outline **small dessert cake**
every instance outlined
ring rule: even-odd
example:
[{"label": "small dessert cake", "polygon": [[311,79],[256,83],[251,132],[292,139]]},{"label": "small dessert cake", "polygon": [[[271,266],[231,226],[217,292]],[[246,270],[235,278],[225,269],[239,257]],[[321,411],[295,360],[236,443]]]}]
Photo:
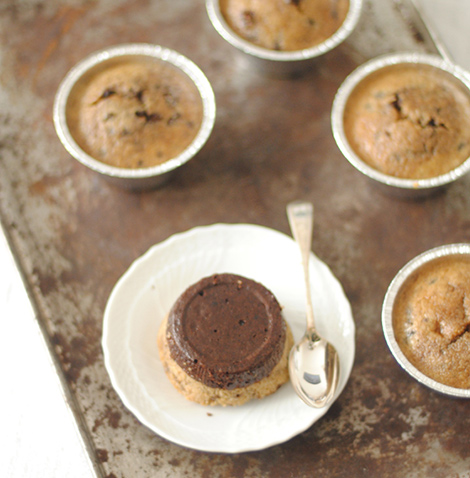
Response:
[{"label": "small dessert cake", "polygon": [[470,388],[470,261],[468,257],[456,255],[431,261],[417,270],[400,289],[393,311],[393,324],[396,340],[403,353],[414,366],[427,376],[443,384],[458,388]]},{"label": "small dessert cake", "polygon": [[470,155],[470,92],[457,80],[447,73],[432,67],[423,65],[403,64],[381,69],[361,82],[352,93],[346,105],[344,115],[344,128],[347,139],[353,150],[363,161],[379,171],[392,176],[411,179],[424,179],[439,176],[454,169],[465,161]]},{"label": "small dessert cake", "polygon": [[145,168],[160,164],[176,156],[185,150],[196,136],[201,126],[203,114],[202,100],[197,88],[187,75],[172,65],[164,61],[140,60],[132,59],[110,66],[92,76],[81,87],[79,92],[68,107],[68,114],[70,131],[79,146],[88,154],[97,160],[120,168]]},{"label": "small dessert cake", "polygon": [[254,44],[270,50],[289,51],[301,50],[312,47],[323,42],[337,31],[344,21],[349,10],[349,0],[220,0],[220,10],[229,27],[240,37]]},{"label": "small dessert cake", "polygon": [[205,405],[240,405],[254,398],[261,398],[273,393],[289,379],[288,368],[288,356],[293,343],[292,334],[281,314],[281,307],[272,293],[262,285],[252,280],[233,274],[217,274],[202,279],[187,289],[177,300],[159,330],[157,341],[161,360],[167,375],[174,387],[189,400]]}]

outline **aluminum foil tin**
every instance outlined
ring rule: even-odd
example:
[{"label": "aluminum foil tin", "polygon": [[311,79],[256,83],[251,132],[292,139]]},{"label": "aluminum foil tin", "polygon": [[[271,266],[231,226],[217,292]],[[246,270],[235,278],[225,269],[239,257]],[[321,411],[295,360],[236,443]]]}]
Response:
[{"label": "aluminum foil tin", "polygon": [[296,51],[279,51],[263,48],[247,41],[236,34],[227,24],[220,10],[219,0],[206,0],[206,9],[210,20],[216,31],[241,54],[241,58],[248,67],[252,67],[266,73],[278,75],[291,75],[306,69],[312,65],[314,59],[328,52],[339,45],[352,33],[358,22],[362,8],[362,0],[350,0],[350,7],[347,17],[339,29],[330,37],[323,42],[310,48]]},{"label": "aluminum foil tin", "polygon": [[[211,86],[205,75],[192,61],[175,51],[157,45],[140,43],[118,45],[95,52],[81,61],[71,69],[62,81],[56,94],[53,112],[53,117],[55,128],[60,140],[68,152],[82,164],[106,178],[125,188],[139,190],[160,186],[166,182],[175,170],[193,158],[205,144],[211,133],[214,125],[216,114],[216,107],[214,94]],[[80,148],[71,134],[67,123],[67,103],[76,90],[75,86],[83,79],[120,61],[127,60],[133,58],[147,57],[171,63],[189,76],[199,90],[203,105],[203,117],[200,129],[192,143],[182,152],[177,156],[159,165],[151,167],[136,169],[121,168],[109,165],[99,161],[89,155]]]},{"label": "aluminum foil tin", "polygon": [[419,255],[406,264],[397,274],[391,283],[386,293],[383,304],[382,313],[382,325],[385,338],[390,351],[401,367],[420,383],[436,391],[449,396],[466,398],[470,398],[470,389],[462,389],[449,386],[440,383],[426,376],[410,363],[401,350],[396,340],[393,327],[393,311],[395,300],[400,289],[410,276],[423,265],[433,260],[447,256],[458,255],[470,255],[470,244],[461,243],[459,244],[443,245],[432,249]]},{"label": "aluminum foil tin", "polygon": [[332,129],[335,140],[339,148],[348,161],[360,172],[370,179],[373,183],[378,185],[388,192],[399,196],[410,197],[420,197],[436,191],[453,182],[469,172],[470,168],[470,158],[455,169],[443,175],[426,179],[404,179],[382,173],[365,163],[352,149],[345,135],[343,119],[345,107],[351,94],[359,83],[367,77],[379,70],[396,65],[410,63],[428,65],[446,72],[451,75],[469,90],[470,96],[470,82],[468,74],[461,68],[444,60],[440,56],[420,53],[398,53],[380,56],[365,63],[352,72],[344,81],[337,92],[332,106],[331,119]]}]

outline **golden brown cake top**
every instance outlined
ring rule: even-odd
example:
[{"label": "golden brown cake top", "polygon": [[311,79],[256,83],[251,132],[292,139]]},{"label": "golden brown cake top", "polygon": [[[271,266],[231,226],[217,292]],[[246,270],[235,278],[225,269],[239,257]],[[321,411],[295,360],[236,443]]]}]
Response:
[{"label": "golden brown cake top", "polygon": [[270,50],[291,51],[306,49],[321,43],[331,36],[340,28],[346,17],[349,9],[349,0],[220,0],[220,6],[221,12],[227,23],[235,33],[249,42]]},{"label": "golden brown cake top", "polygon": [[167,329],[167,336],[171,357],[188,375],[208,386],[230,390],[236,388],[245,387],[269,375],[281,357],[286,339],[286,326],[281,314],[281,309],[274,295],[262,285],[244,277],[232,274],[221,274],[204,278],[189,288],[178,298],[169,314]]},{"label": "golden brown cake top", "polygon": [[395,335],[400,348],[413,365],[426,375],[443,384],[459,388],[470,388],[470,258],[457,255],[447,258],[437,259],[417,270],[403,286],[398,294],[393,312],[393,323]]},{"label": "golden brown cake top", "polygon": [[421,179],[434,177],[447,173],[463,163],[470,155],[470,97],[468,89],[449,74],[436,68],[423,65],[404,64],[385,68],[365,79],[356,87],[346,105],[344,116],[344,128],[346,136],[352,148],[360,158],[374,168],[386,174],[398,177],[412,179]]},{"label": "golden brown cake top", "polygon": [[144,168],[160,164],[177,156],[187,148],[196,136],[202,122],[202,100],[196,87],[187,75],[169,63],[160,60],[134,59],[123,61],[95,74],[77,91],[68,107],[68,120],[71,133],[81,148],[92,157],[104,163],[123,168]]}]

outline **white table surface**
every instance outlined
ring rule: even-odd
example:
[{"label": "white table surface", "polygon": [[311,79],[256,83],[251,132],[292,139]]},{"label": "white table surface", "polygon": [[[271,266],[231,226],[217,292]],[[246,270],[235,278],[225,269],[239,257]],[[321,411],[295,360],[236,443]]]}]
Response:
[{"label": "white table surface", "polygon": [[86,478],[94,476],[71,413],[64,398],[59,381],[25,290],[2,231],[0,235],[0,305],[2,325],[0,337],[0,374],[2,383],[1,392],[0,423],[0,476],[7,478],[47,478]]},{"label": "white table surface", "polygon": [[[86,478],[95,476],[77,430],[73,417],[67,405],[46,347],[4,236],[0,228],[0,304],[2,327],[0,338],[0,375],[2,379],[2,395],[0,411],[0,476],[11,478]],[[419,4],[457,63],[470,70],[470,37],[467,32],[470,24],[470,0],[416,0]]]}]

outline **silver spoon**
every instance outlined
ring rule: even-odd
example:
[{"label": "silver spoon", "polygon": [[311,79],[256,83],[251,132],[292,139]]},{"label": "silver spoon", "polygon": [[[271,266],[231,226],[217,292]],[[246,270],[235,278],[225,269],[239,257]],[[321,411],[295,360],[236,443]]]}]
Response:
[{"label": "silver spoon", "polygon": [[302,339],[292,348],[289,358],[289,370],[291,382],[297,394],[307,405],[317,408],[322,408],[329,404],[333,397],[338,384],[339,370],[339,359],[336,349],[316,332],[310,288],[309,267],[309,259],[313,227],[313,205],[308,202],[294,202],[287,205],[287,215],[294,238],[299,245],[304,273],[306,292],[306,307],[307,329]]}]

